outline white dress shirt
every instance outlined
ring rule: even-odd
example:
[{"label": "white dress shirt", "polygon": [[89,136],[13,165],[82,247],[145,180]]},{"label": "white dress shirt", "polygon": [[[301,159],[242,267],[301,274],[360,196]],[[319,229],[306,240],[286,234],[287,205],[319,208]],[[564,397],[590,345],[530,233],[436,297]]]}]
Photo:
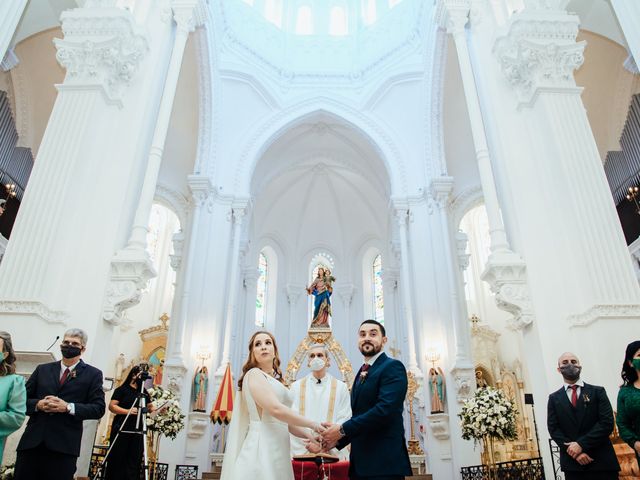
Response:
[{"label": "white dress shirt", "polygon": [[[568,398],[570,402],[571,402],[573,390],[570,388],[572,384],[569,384],[565,382],[564,384],[564,388]],[[576,392],[577,398],[579,398],[581,394],[581,390],[584,385],[584,383],[582,380],[578,380],[573,384],[578,386],[577,390],[576,388]]]},{"label": "white dress shirt", "polygon": [[[61,368],[59,376],[59,379],[62,379],[62,377],[66,369],[69,369],[69,376],[72,376],[72,373],[78,364],[79,364],[80,360],[77,361],[77,362],[70,366],[66,366],[62,361],[60,362]],[[68,403],[69,407],[70,407],[69,412],[71,415],[75,415],[75,404],[73,403]]]}]

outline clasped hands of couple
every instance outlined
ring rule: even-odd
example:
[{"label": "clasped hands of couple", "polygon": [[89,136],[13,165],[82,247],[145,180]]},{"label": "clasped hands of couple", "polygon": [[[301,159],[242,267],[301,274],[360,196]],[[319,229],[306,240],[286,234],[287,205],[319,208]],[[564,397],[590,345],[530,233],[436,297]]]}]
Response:
[{"label": "clasped hands of couple", "polygon": [[587,453],[583,452],[582,447],[576,442],[565,442],[565,445],[567,445],[567,454],[570,456],[580,464],[584,466],[589,464],[594,461]]},{"label": "clasped hands of couple", "polygon": [[305,442],[306,447],[309,452],[316,454],[316,453],[327,452],[336,446],[337,443],[342,436],[340,424],[334,424],[330,422],[324,422],[313,427],[313,433]]}]

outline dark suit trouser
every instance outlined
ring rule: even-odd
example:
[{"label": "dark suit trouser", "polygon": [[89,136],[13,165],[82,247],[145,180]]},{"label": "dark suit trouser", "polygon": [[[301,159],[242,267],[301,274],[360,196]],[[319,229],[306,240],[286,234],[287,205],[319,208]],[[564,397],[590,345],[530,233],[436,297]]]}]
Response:
[{"label": "dark suit trouser", "polygon": [[403,476],[378,476],[364,477],[358,476],[354,474],[355,475],[350,475],[350,480],[403,480],[406,478]]},{"label": "dark suit trouser", "polygon": [[617,471],[589,472],[564,472],[565,480],[618,480],[619,476]]},{"label": "dark suit trouser", "polygon": [[38,479],[55,480],[72,480],[76,469],[77,456],[60,453],[51,451],[42,444],[32,449],[17,451],[17,455],[14,476],[15,480],[34,480]]}]

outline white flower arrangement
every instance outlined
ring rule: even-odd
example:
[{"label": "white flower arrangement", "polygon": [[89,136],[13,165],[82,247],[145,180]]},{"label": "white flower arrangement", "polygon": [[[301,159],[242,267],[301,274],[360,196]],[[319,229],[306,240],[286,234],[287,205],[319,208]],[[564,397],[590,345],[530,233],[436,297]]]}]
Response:
[{"label": "white flower arrangement", "polygon": [[0,480],[13,480],[14,476],[14,470],[15,466],[16,465],[13,464],[9,465],[0,467]]},{"label": "white flower arrangement", "polygon": [[516,412],[512,401],[507,398],[502,391],[491,387],[486,387],[476,390],[475,395],[467,400],[463,405],[461,412],[457,415],[461,419],[462,431],[462,438],[466,440],[474,439],[476,441],[488,437],[500,440],[513,440],[517,438],[516,419]]},{"label": "white flower arrangement", "polygon": [[166,390],[159,386],[156,386],[147,390],[154,404],[158,407],[169,401],[168,405],[163,408],[157,415],[148,418],[147,423],[149,430],[159,433],[171,439],[175,439],[177,435],[184,427],[184,421],[185,415],[182,414],[179,403],[175,397],[175,395],[171,390]]}]

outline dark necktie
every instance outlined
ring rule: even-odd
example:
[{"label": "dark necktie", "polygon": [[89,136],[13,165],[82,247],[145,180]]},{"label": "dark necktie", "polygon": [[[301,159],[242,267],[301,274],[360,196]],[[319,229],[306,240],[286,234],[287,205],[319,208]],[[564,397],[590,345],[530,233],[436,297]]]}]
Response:
[{"label": "dark necktie", "polygon": [[70,370],[69,368],[66,368],[62,375],[60,379],[60,385],[63,385],[68,377]]},{"label": "dark necktie", "polygon": [[578,385],[577,385],[573,384],[575,385],[570,385],[569,388],[572,389],[571,400],[572,406],[575,407],[576,407],[577,403],[577,391]]},{"label": "dark necktie", "polygon": [[360,384],[363,383],[366,377],[367,373],[367,371],[370,367],[370,365],[366,363],[361,367],[359,382]]}]

